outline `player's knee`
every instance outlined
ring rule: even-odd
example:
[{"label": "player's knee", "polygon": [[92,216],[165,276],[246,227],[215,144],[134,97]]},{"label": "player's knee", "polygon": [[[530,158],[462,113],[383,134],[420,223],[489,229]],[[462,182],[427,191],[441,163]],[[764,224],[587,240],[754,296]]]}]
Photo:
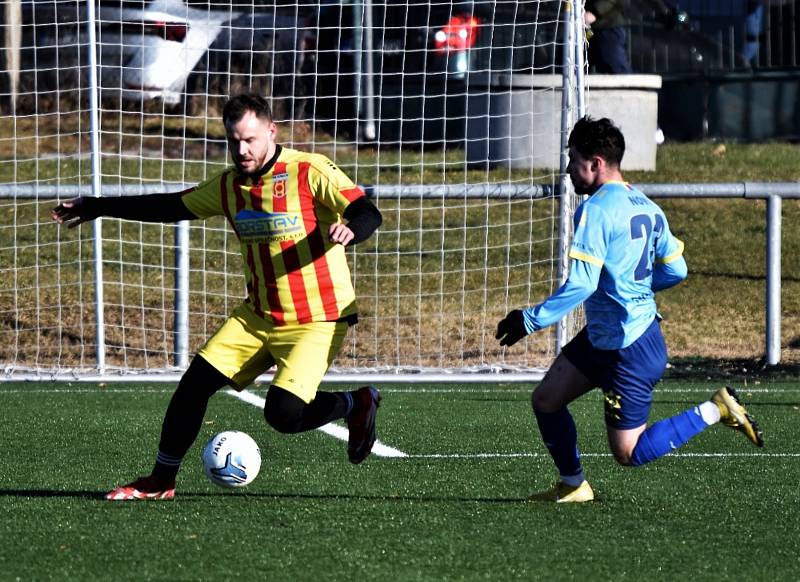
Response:
[{"label": "player's knee", "polygon": [[265,406],[264,411],[264,416],[267,423],[273,428],[279,432],[285,434],[293,434],[301,431],[301,417],[297,413],[278,407],[273,407]]},{"label": "player's knee", "polygon": [[531,395],[531,405],[534,411],[546,413],[552,413],[556,412],[561,408],[562,404],[549,396],[547,392],[536,388]]},{"label": "player's knee", "polygon": [[621,454],[617,454],[613,456],[615,460],[619,465],[627,467],[632,467],[633,465],[631,461],[631,455]]},{"label": "player's knee", "polygon": [[294,434],[302,431],[302,417],[305,404],[302,400],[280,388],[271,386],[267,394],[264,410],[264,416],[267,423],[278,432],[286,434]]},{"label": "player's knee", "polygon": [[632,462],[633,450],[621,450],[623,449],[613,450],[612,448],[612,454],[615,460],[619,465],[629,467],[634,466]]},{"label": "player's knee", "polygon": [[264,416],[267,423],[278,432],[286,434],[292,434],[300,432],[301,423],[299,417],[295,416],[291,416],[284,411],[274,408],[264,407]]}]

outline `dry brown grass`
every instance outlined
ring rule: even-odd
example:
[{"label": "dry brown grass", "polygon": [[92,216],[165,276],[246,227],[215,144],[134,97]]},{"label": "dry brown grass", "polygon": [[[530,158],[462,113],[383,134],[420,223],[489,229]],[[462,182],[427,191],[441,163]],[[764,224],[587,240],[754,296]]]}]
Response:
[{"label": "dry brown grass", "polygon": [[[552,353],[552,334],[540,333],[502,354],[493,337],[495,324],[510,308],[533,304],[552,291],[554,212],[553,202],[449,201],[379,201],[386,221],[376,237],[358,247],[351,256],[362,321],[352,329],[337,364],[349,366],[477,366],[491,362],[530,366],[547,366]],[[672,356],[753,363],[764,354],[765,205],[752,200],[662,201],[674,232],[685,242],[691,277],[683,284],[658,297]],[[0,273],[6,283],[0,287],[0,356],[7,366],[92,368],[95,361],[91,229],[61,230],[49,221],[50,200],[0,202]],[[173,364],[172,227],[106,221],[104,228],[106,341],[108,366],[163,368]],[[154,161],[121,161],[115,171],[135,181],[143,176],[191,180],[202,176],[208,162],[223,163],[225,143],[219,125],[201,118],[167,117],[157,111],[103,116],[103,130],[117,137],[104,141],[103,151],[111,158],[122,152],[151,152]],[[65,182],[88,177],[87,162],[67,157],[77,152],[88,152],[87,120],[77,114],[0,119],[0,170],[5,180],[55,177]],[[238,247],[220,219],[192,229],[190,350],[196,350],[244,295]],[[337,152],[342,167],[359,168],[360,181],[389,183],[441,181],[500,180],[502,175],[475,175],[454,163],[460,153],[447,151],[427,158],[424,152],[402,153],[355,149],[337,144],[305,123],[284,124],[280,130],[296,145],[315,143],[318,151]],[[800,203],[784,202],[784,241],[782,339],[784,362],[800,364],[800,267],[795,259],[800,251]],[[791,159],[775,158],[759,174],[718,164],[719,174],[705,174],[706,181],[732,181],[741,176],[756,180],[791,171]],[[690,177],[696,166],[697,146],[691,143],[685,161],[672,149],[667,177],[677,172]],[[747,159],[740,146],[728,148],[727,156]],[[667,181],[659,174],[646,177],[647,182]],[[169,158],[185,159],[186,163],[170,163]]]}]

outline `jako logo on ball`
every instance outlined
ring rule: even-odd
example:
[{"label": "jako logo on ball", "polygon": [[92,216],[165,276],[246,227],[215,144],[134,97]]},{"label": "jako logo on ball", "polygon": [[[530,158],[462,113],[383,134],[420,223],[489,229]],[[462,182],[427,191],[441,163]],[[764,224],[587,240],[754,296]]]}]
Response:
[{"label": "jako logo on ball", "polygon": [[261,466],[261,457],[259,448],[256,442],[247,434],[239,431],[225,431],[213,436],[207,443],[202,452],[202,458],[205,474],[211,482],[221,487],[230,488],[242,487],[252,482],[258,474]]}]

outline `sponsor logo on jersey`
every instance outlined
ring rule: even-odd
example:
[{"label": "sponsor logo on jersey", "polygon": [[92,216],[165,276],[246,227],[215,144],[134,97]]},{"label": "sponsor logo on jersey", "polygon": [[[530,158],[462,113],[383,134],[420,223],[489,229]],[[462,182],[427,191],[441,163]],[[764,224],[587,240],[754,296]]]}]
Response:
[{"label": "sponsor logo on jersey", "polygon": [[248,243],[279,242],[297,240],[305,236],[301,214],[289,212],[283,213],[271,213],[248,210],[242,210],[236,215],[234,221],[241,241]]}]

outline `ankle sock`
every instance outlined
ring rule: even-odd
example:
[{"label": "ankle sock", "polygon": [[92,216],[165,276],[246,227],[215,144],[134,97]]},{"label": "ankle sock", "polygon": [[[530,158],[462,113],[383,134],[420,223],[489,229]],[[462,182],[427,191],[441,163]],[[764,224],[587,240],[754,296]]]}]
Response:
[{"label": "ankle sock", "polygon": [[159,450],[156,459],[155,465],[152,472],[152,476],[167,481],[171,481],[175,480],[183,459],[166,454]]},{"label": "ankle sock", "polygon": [[571,487],[579,487],[585,479],[585,475],[582,469],[577,475],[560,475],[560,481]]},{"label": "ankle sock", "polygon": [[707,425],[711,425],[720,421],[721,413],[719,406],[711,401],[707,401],[697,406],[703,419]]}]

